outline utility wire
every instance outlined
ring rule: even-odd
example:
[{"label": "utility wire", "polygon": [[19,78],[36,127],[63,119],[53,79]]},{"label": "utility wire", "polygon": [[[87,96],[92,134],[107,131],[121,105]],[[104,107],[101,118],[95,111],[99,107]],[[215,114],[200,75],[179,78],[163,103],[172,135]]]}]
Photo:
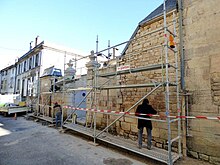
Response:
[{"label": "utility wire", "polygon": [[0,46],[0,49],[3,49],[16,51],[25,51],[27,50],[20,49],[8,48]]}]

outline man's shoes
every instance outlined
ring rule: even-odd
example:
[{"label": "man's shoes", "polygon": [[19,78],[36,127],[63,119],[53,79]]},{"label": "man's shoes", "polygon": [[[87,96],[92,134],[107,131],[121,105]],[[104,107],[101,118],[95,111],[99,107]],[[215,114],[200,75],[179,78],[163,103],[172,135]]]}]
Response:
[{"label": "man's shoes", "polygon": [[147,149],[150,150],[151,150],[151,146],[147,146]]},{"label": "man's shoes", "polygon": [[138,148],[141,149],[142,149],[142,145],[138,145]]}]

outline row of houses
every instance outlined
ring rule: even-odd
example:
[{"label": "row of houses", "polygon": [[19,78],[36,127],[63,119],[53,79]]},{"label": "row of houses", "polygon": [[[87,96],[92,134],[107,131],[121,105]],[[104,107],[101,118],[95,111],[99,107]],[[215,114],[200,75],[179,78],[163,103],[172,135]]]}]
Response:
[{"label": "row of houses", "polygon": [[65,74],[64,73],[64,61],[69,59],[78,57],[82,57],[84,55],[80,55],[77,51],[61,46],[50,43],[46,43],[45,41],[40,42],[42,43],[37,44],[26,53],[16,60],[15,64],[9,66],[5,68],[0,71],[0,80],[1,86],[0,93],[3,95],[16,94],[20,95],[19,101],[27,101],[27,98],[37,97],[38,91],[38,79],[44,75],[44,70],[51,67],[55,72],[57,68],[59,73],[61,70],[61,75]]}]

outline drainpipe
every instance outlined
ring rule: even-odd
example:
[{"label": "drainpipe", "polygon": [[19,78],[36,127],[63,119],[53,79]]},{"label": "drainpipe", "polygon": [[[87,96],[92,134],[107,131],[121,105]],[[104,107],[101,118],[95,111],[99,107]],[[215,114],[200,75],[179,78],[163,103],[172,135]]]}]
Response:
[{"label": "drainpipe", "polygon": [[14,89],[14,94],[16,94],[16,90],[17,86],[16,84],[17,80],[17,64],[15,64],[15,76]]},{"label": "drainpipe", "polygon": [[184,53],[183,38],[183,7],[182,0],[178,0],[179,17],[179,32],[180,44],[180,48],[181,64],[181,89],[184,90],[185,90],[185,81],[184,77],[185,73],[185,57]]},{"label": "drainpipe", "polygon": [[[179,44],[180,50],[180,54],[181,62],[180,60],[181,74],[181,90],[183,91],[182,100],[182,115],[188,115],[188,97],[187,92],[185,88],[185,55],[184,51],[183,34],[183,0],[178,0],[179,18],[179,30],[180,46]],[[187,156],[187,138],[188,130],[187,132],[188,126],[188,120],[186,119],[187,120],[182,120],[182,132],[183,142],[182,140],[183,146],[183,156]]]}]

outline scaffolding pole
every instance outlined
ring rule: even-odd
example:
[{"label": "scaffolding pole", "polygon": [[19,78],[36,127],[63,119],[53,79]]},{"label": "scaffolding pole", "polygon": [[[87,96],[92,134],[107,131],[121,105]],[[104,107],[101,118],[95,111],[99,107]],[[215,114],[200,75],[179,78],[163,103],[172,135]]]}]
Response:
[{"label": "scaffolding pole", "polygon": [[[177,106],[178,116],[180,116],[181,115],[180,104],[179,90],[178,75],[179,75],[178,70],[179,66],[178,68],[179,64],[178,66],[178,58],[177,47],[176,45],[174,50],[175,60],[175,65],[176,63],[175,67],[176,81],[176,90]],[[178,140],[178,153],[180,157],[182,154],[181,140],[181,120],[182,119],[178,118],[178,137],[180,137]],[[174,30],[173,28],[174,32],[173,34],[174,38],[174,42],[176,43],[176,36],[177,38],[176,31],[176,19],[174,11],[173,13],[173,26]]]},{"label": "scaffolding pole", "polygon": [[[166,73],[166,81],[165,79],[166,85],[165,99],[166,105],[166,116],[167,116],[171,115],[170,114],[169,95],[170,94],[169,91],[169,73],[168,66],[169,62],[168,55],[168,37],[167,30],[166,13],[166,0],[164,0],[163,6],[164,22],[164,30],[165,42],[164,46],[165,44],[164,50],[165,48],[165,59],[166,67],[165,65]],[[167,121],[168,131],[168,164],[171,165],[173,164],[171,152],[171,134],[170,119],[171,118],[167,117]]]}]

